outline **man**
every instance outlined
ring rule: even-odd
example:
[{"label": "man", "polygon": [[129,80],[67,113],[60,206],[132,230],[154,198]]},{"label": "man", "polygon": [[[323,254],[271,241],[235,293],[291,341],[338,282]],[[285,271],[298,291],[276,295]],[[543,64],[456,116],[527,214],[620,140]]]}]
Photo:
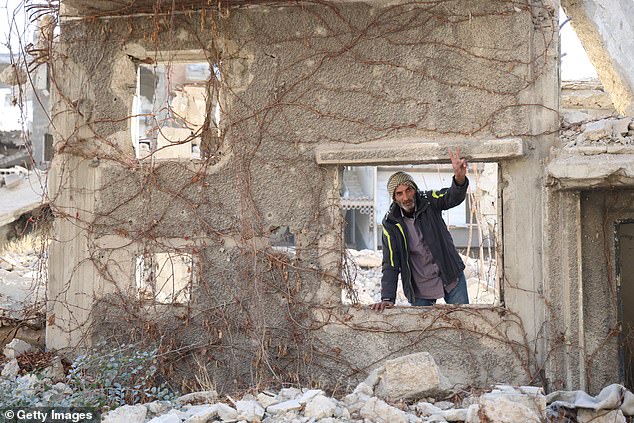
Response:
[{"label": "man", "polygon": [[383,221],[383,252],[381,301],[370,306],[372,310],[380,311],[394,306],[399,272],[400,274],[404,293],[410,303],[415,306],[429,306],[435,304],[437,299],[443,298],[447,304],[469,304],[465,275],[463,271],[465,266],[455,247],[451,236],[441,215],[442,211],[456,206],[463,202],[466,196],[468,181],[466,177],[467,164],[465,159],[460,159],[460,149],[454,153],[448,151],[454,171],[452,186],[438,191],[420,191],[409,173],[397,172],[390,177],[387,184],[388,192],[393,201]]}]

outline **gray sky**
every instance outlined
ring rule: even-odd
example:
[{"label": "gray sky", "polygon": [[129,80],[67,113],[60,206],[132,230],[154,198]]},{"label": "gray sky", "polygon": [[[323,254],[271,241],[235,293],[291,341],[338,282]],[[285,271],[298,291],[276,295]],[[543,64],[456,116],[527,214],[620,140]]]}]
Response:
[{"label": "gray sky", "polygon": [[19,53],[20,47],[31,42],[30,28],[26,25],[24,0],[0,0],[0,53],[9,53],[9,45],[13,53]]}]

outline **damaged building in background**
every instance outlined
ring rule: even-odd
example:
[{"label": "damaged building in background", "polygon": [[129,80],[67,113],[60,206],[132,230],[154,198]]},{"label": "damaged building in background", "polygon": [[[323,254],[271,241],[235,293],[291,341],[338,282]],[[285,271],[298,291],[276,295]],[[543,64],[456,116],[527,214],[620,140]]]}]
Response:
[{"label": "damaged building in background", "polygon": [[[194,371],[210,374],[220,392],[254,384],[310,383],[331,388],[353,386],[380,362],[409,353],[428,351],[454,386],[486,386],[496,382],[543,385],[548,389],[586,389],[592,393],[612,382],[624,381],[629,367],[625,332],[627,315],[619,311],[628,294],[622,280],[634,210],[628,146],[573,145],[560,139],[558,5],[556,1],[455,0],[410,2],[235,2],[198,6],[188,1],[138,1],[123,10],[115,1],[62,1],[59,41],[50,66],[55,153],[49,176],[49,194],[55,218],[55,234],[50,251],[46,346],[59,349],[98,342],[142,342],[159,347],[172,377]],[[345,265],[346,167],[428,165],[448,162],[446,151],[458,148],[471,163],[494,164],[497,174],[495,248],[503,298],[499,305],[398,307],[379,314],[357,305]],[[628,84],[604,84],[618,113],[630,113],[621,93]],[[584,118],[570,123],[569,131],[588,131]],[[623,132],[623,124],[610,121],[610,136]],[[603,164],[619,162],[614,172],[602,173]],[[572,0],[569,15],[585,12]],[[342,293],[354,301],[342,304]],[[579,175],[577,160],[587,172]]]}]

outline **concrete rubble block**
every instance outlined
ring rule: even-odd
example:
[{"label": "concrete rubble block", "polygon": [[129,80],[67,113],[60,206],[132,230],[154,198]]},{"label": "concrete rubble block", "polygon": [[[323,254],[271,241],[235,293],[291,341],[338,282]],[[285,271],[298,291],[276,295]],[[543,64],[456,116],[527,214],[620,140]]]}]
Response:
[{"label": "concrete rubble block", "polygon": [[308,403],[307,401],[304,411],[304,416],[310,418],[314,418],[317,420],[334,416],[336,411],[337,406],[337,402],[335,399],[327,397],[324,395],[320,394],[311,399]]},{"label": "concrete rubble block", "polygon": [[176,398],[175,402],[182,405],[187,404],[208,404],[215,403],[218,399],[218,393],[214,390],[209,391],[203,391],[190,393],[177,398]]},{"label": "concrete rubble block", "polygon": [[66,376],[64,371],[64,367],[61,358],[58,356],[54,356],[51,361],[51,364],[42,371],[42,376],[49,379],[54,383],[62,382],[66,380]]},{"label": "concrete rubble block", "polygon": [[170,409],[170,405],[168,402],[162,401],[152,401],[154,402],[146,403],[144,404],[150,414],[157,416],[165,413]]},{"label": "concrete rubble block", "polygon": [[589,89],[583,90],[575,89],[567,90],[564,88],[561,93],[560,100],[560,107],[563,109],[603,109],[613,111],[614,107],[608,94],[604,91],[600,89]]},{"label": "concrete rubble block", "polygon": [[414,407],[414,408],[417,412],[422,414],[425,416],[429,416],[431,415],[440,413],[442,410],[438,407],[433,404],[432,404],[425,402],[418,402]]},{"label": "concrete rubble block", "polygon": [[266,411],[271,414],[284,414],[289,412],[299,410],[303,408],[302,404],[300,404],[298,400],[292,399],[294,400],[289,400],[278,403],[270,406],[266,408]]},{"label": "concrete rubble block", "polygon": [[237,420],[245,420],[249,422],[260,422],[265,414],[265,409],[261,404],[254,400],[238,400],[235,404],[238,415]]},{"label": "concrete rubble block", "polygon": [[436,423],[440,423],[447,422],[447,420],[441,415],[440,415],[435,414],[430,416],[424,421],[427,422]]},{"label": "concrete rubble block", "polygon": [[9,343],[5,346],[3,352],[6,358],[12,359],[24,354],[28,352],[35,351],[37,348],[30,344],[26,342],[16,338]]},{"label": "concrete rubble block", "polygon": [[14,263],[13,263],[8,259],[1,257],[0,258],[0,269],[2,269],[8,271],[13,271],[13,270],[15,267]]},{"label": "concrete rubble block", "polygon": [[468,409],[448,409],[446,410],[442,410],[438,415],[443,416],[446,420],[450,422],[459,421],[466,421]]},{"label": "concrete rubble block", "polygon": [[302,395],[302,391],[299,389],[293,387],[289,388],[282,388],[277,396],[279,400],[286,400],[295,399]]},{"label": "concrete rubble block", "polygon": [[185,419],[185,423],[205,423],[214,419],[219,419],[223,421],[236,421],[238,416],[238,412],[228,405],[221,403],[210,405],[205,405],[191,406],[184,411],[191,417]]},{"label": "concrete rubble block", "polygon": [[467,423],[480,423],[479,414],[480,409],[480,405],[478,404],[471,404],[467,409],[465,420],[464,422]]},{"label": "concrete rubble block", "polygon": [[335,409],[334,417],[338,419],[343,419],[341,420],[347,421],[351,419],[351,414],[349,410],[344,406],[340,405],[338,405]]},{"label": "concrete rubble block", "polygon": [[586,123],[583,133],[585,139],[595,141],[612,135],[613,125],[611,120],[607,119],[603,119],[597,121]]},{"label": "concrete rubble block", "polygon": [[[369,400],[372,395],[372,391],[370,387],[364,383],[360,383],[352,394],[350,394],[343,398],[343,403],[346,407],[350,414],[359,413],[364,404]],[[363,385],[362,389],[358,388]]]},{"label": "concrete rubble block", "polygon": [[372,397],[364,404],[359,413],[361,417],[375,423],[408,423],[409,421],[407,414],[403,411],[395,407],[389,405],[384,401],[376,397]]},{"label": "concrete rubble block", "polygon": [[494,391],[481,395],[479,401],[480,409],[478,415],[486,420],[499,423],[532,422],[537,423],[543,421],[546,409],[546,398],[543,394],[541,388],[535,387],[520,387],[516,388],[508,386],[499,386]]},{"label": "concrete rubble block", "polygon": [[256,398],[259,404],[260,404],[265,408],[278,403],[281,402],[274,395],[267,393],[263,392],[258,394]]},{"label": "concrete rubble block", "polygon": [[128,405],[124,405],[108,412],[102,419],[102,423],[143,423],[147,414],[147,410],[145,406],[141,405],[136,405],[132,406]]},{"label": "concrete rubble block", "polygon": [[451,409],[455,407],[455,405],[453,402],[447,401],[438,401],[440,402],[435,402],[433,405],[438,408],[442,410],[444,410]]},{"label": "concrete rubble block", "polygon": [[173,413],[169,413],[159,416],[158,416],[148,421],[147,423],[181,423],[181,420],[178,415],[177,415]]},{"label": "concrete rubble block", "polygon": [[629,130],[629,126],[632,121],[632,118],[624,118],[620,119],[615,119],[613,122],[613,126],[612,135],[616,137],[622,137],[627,135]]},{"label": "concrete rubble block", "polygon": [[319,395],[325,395],[324,391],[317,389],[311,389],[313,390],[308,390],[302,394],[302,395],[298,400],[301,404],[305,404],[310,401],[314,398]]},{"label": "concrete rubble block", "polygon": [[0,376],[4,379],[10,380],[14,380],[18,375],[20,368],[17,359],[14,358],[9,361],[5,363],[1,373],[0,372]]},{"label": "concrete rubble block", "polygon": [[616,410],[603,410],[581,409],[577,409],[577,423],[626,423],[626,419],[623,413],[620,409]]},{"label": "concrete rubble block", "polygon": [[442,383],[443,378],[432,356],[427,352],[420,352],[390,360],[385,363],[380,379],[375,389],[375,395],[380,398],[391,400],[408,399],[412,399],[426,397],[433,397],[447,393],[446,383]]}]

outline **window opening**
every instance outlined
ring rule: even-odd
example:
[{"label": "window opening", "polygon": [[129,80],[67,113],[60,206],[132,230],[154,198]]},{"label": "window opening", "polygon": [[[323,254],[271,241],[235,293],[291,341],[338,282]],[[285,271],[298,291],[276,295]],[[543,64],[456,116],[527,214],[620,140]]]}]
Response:
[{"label": "window opening", "polygon": [[[350,281],[361,304],[371,304],[380,300],[382,268],[382,221],[391,203],[386,188],[388,178],[397,171],[407,172],[414,178],[420,190],[438,190],[451,185],[454,170],[450,164],[429,164],[423,165],[389,166],[344,166],[341,190],[341,207],[345,219],[344,238],[347,259],[343,277]],[[498,225],[498,163],[469,163],[468,177],[470,182],[466,200],[458,206],[442,212],[443,218],[452,236],[454,243],[466,266],[465,272],[471,304],[499,304],[500,298],[497,263],[499,253],[496,248]],[[396,305],[409,305],[402,291],[400,278]],[[352,302],[344,290],[342,294],[343,303]],[[441,298],[437,303],[444,303]]]},{"label": "window opening", "polygon": [[197,159],[208,155],[201,141],[202,132],[206,130],[211,131],[218,137],[219,113],[216,91],[220,77],[219,69],[205,62],[198,63],[161,63],[153,65],[139,65],[137,73],[137,88],[134,102],[135,118],[133,122],[132,134],[136,157],[140,159],[151,157],[155,159]]},{"label": "window opening", "polygon": [[194,262],[192,254],[161,252],[163,253],[145,254],[136,258],[136,285],[140,299],[162,304],[185,303],[189,301],[194,280]]}]

